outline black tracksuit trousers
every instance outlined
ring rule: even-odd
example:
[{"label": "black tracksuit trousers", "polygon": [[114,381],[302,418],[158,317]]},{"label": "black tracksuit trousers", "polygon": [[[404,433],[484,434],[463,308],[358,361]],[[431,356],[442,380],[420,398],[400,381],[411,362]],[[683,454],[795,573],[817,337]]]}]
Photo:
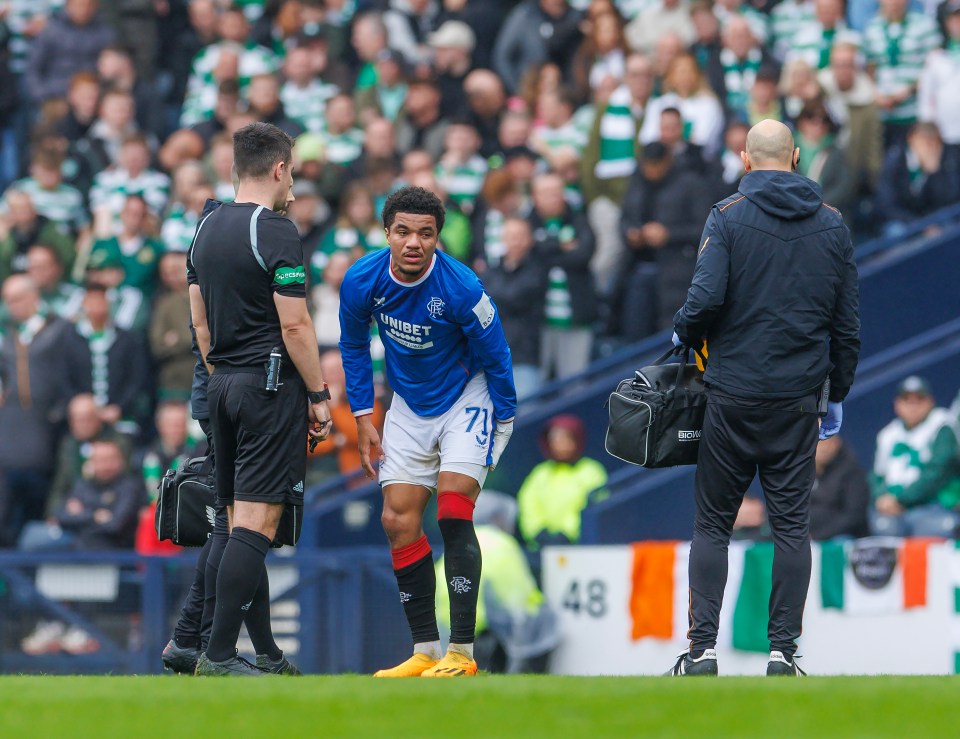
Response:
[{"label": "black tracksuit trousers", "polygon": [[809,528],[809,501],[815,477],[815,454],[818,432],[815,395],[799,399],[752,401],[710,392],[699,451],[695,485],[696,519],[689,561],[690,606],[688,635],[693,653],[716,646],[722,600],[728,572],[728,545],[743,495],[758,472],[762,484],[775,548],[768,628],[771,649],[783,652],[788,658],[795,653],[811,572],[811,554]]}]

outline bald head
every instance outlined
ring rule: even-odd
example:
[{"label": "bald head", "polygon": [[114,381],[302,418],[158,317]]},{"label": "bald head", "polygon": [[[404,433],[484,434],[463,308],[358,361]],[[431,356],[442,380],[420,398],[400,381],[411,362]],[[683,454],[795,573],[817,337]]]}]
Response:
[{"label": "bald head", "polygon": [[34,294],[38,292],[36,285],[30,277],[22,273],[11,275],[3,284],[2,293],[4,297],[8,296],[16,296]]},{"label": "bald head", "polygon": [[13,274],[4,282],[0,293],[10,315],[14,320],[21,323],[26,321],[38,312],[40,298],[38,288],[31,278],[24,274]]},{"label": "bald head", "polygon": [[506,97],[502,81],[494,72],[484,69],[476,69],[468,74],[464,80],[463,88],[469,99],[469,104],[473,111],[483,118],[491,118],[499,114],[505,106]]},{"label": "bald head", "polygon": [[746,145],[746,153],[752,169],[759,169],[791,171],[795,149],[794,140],[791,132],[787,126],[780,122],[772,119],[764,119],[750,129],[747,136]]}]

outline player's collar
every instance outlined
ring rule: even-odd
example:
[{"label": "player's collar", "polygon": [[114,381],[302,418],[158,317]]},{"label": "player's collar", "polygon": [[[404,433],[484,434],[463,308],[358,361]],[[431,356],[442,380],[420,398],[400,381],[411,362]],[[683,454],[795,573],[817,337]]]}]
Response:
[{"label": "player's collar", "polygon": [[405,281],[400,279],[394,272],[392,265],[392,259],[389,260],[388,267],[389,274],[392,280],[399,285],[405,287],[414,287],[423,283],[431,274],[436,264],[437,258],[436,252],[432,257],[431,262],[427,270],[415,281]]}]

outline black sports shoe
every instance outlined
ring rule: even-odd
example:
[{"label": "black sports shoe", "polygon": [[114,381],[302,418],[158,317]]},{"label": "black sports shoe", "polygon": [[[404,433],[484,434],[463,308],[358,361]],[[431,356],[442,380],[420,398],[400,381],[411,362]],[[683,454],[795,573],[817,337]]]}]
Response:
[{"label": "black sports shoe", "polygon": [[270,659],[266,654],[256,655],[256,667],[262,671],[268,673],[292,676],[302,676],[302,672],[291,662],[285,656],[281,656],[280,660],[274,661]]},{"label": "black sports shoe", "polygon": [[226,661],[221,662],[211,661],[204,652],[198,659],[195,674],[199,676],[214,676],[259,677],[265,675],[263,671],[236,653]]},{"label": "black sports shoe", "polygon": [[797,657],[787,658],[781,651],[771,651],[767,667],[766,676],[806,676],[806,674],[796,663]]},{"label": "black sports shoe", "polygon": [[691,657],[689,652],[684,653],[679,656],[676,663],[672,669],[665,674],[669,676],[718,676],[718,666],[716,650],[712,649],[706,649],[701,656],[695,659]]},{"label": "black sports shoe", "polygon": [[162,653],[162,662],[165,669],[180,674],[194,674],[199,657],[201,653],[199,649],[194,647],[180,647],[172,638],[165,647]]}]

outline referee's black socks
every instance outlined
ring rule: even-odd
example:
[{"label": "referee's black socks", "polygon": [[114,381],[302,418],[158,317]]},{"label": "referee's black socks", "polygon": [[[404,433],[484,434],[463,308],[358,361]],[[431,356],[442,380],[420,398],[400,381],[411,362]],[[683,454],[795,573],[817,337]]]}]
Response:
[{"label": "referee's black socks", "polygon": [[225,548],[230,536],[228,526],[226,508],[221,508],[217,513],[213,531],[209,540],[210,548],[206,562],[204,578],[204,601],[201,620],[201,651],[205,652],[209,642],[216,606],[216,588],[219,570]]},{"label": "referee's black socks", "polygon": [[245,614],[244,622],[251,642],[257,655],[266,655],[273,661],[279,661],[283,655],[273,636],[270,610],[270,600],[269,579],[265,564],[262,569],[258,587],[248,609]]},{"label": "referee's black socks", "polygon": [[472,645],[475,638],[476,616],[479,586],[481,574],[481,553],[473,522],[474,501],[461,493],[446,491],[438,495],[438,522],[445,546],[444,557],[446,582],[450,601],[451,645]]},{"label": "referee's black socks", "polygon": [[394,570],[400,593],[400,597],[415,645],[435,642],[439,643],[439,633],[437,623],[435,605],[436,575],[430,546],[425,535],[411,544],[391,550]]},{"label": "referee's black socks", "polygon": [[261,577],[264,573],[264,560],[272,542],[261,533],[241,527],[235,527],[230,535],[220,563],[216,589],[216,605],[212,630],[206,652],[207,657],[212,661],[221,662],[230,659],[235,653],[237,640],[243,619],[258,589]]}]

